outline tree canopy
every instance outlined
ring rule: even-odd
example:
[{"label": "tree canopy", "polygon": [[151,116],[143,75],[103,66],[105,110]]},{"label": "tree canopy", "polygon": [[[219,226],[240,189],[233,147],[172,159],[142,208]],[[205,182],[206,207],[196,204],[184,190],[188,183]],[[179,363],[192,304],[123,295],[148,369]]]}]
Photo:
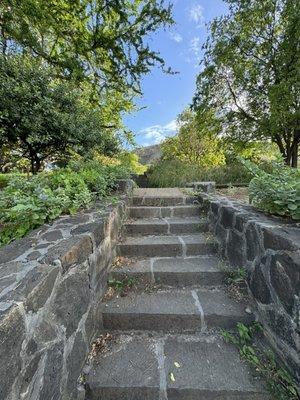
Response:
[{"label": "tree canopy", "polygon": [[203,64],[203,70],[199,75],[197,81],[197,90],[193,103],[196,110],[200,113],[207,109],[214,109],[223,126],[222,132],[235,138],[246,140],[252,140],[271,139],[278,146],[287,165],[297,166],[297,161],[300,136],[300,23],[299,2],[292,0],[255,0],[251,1],[241,0],[226,0],[229,6],[229,14],[213,21],[210,27],[210,36],[204,47],[205,53]]},{"label": "tree canopy", "polygon": [[208,112],[197,116],[195,113],[188,109],[180,114],[177,121],[179,126],[179,131],[176,136],[168,138],[162,145],[164,159],[171,160],[176,159],[189,164],[206,168],[212,167],[224,164],[225,160],[224,152],[217,137],[220,127],[212,112]]},{"label": "tree canopy", "polygon": [[149,35],[161,28],[173,23],[170,4],[162,0],[4,0],[0,4],[0,47],[1,51],[0,68],[0,142],[6,149],[13,148],[20,154],[30,159],[33,173],[39,169],[42,161],[50,156],[56,156],[71,150],[84,152],[93,148],[102,149],[104,154],[109,154],[117,149],[121,138],[129,139],[133,137],[127,132],[122,123],[122,114],[134,110],[134,96],[140,94],[140,78],[149,72],[154,65],[159,65],[165,72],[170,72],[159,53],[151,49],[148,42]]},{"label": "tree canopy", "polygon": [[[120,123],[118,113],[114,115],[106,115],[111,112],[110,105],[101,107],[96,104],[92,107],[87,98],[88,92],[79,88],[71,82],[54,79],[51,69],[45,67],[37,60],[21,56],[6,58],[2,56],[0,62],[0,144],[5,147],[19,149],[20,157],[24,157],[30,160],[32,172],[37,172],[41,166],[41,162],[47,158],[63,154],[67,155],[70,150],[83,153],[95,147],[107,154],[115,153],[118,149],[118,141],[114,130],[108,129],[107,125],[107,119],[117,127]],[[117,111],[117,101],[114,107]]]},{"label": "tree canopy", "polygon": [[3,0],[0,5],[1,37],[1,46],[3,52],[22,50],[46,61],[57,68],[61,75],[81,80],[87,79],[94,84],[99,92],[108,88],[124,93],[139,92],[140,77],[149,72],[152,66],[157,63],[165,69],[165,62],[158,53],[150,49],[147,39],[148,35],[160,28],[173,23],[170,4],[165,5],[165,0],[76,0],[72,1],[64,0]]}]

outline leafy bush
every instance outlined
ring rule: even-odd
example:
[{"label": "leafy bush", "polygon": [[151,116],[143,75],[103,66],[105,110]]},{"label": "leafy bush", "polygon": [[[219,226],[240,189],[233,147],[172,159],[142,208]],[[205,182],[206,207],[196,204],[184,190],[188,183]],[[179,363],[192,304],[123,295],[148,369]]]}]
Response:
[{"label": "leafy bush", "polygon": [[300,220],[300,170],[293,168],[284,166],[280,164],[274,164],[272,169],[269,173],[263,170],[254,164],[248,161],[244,161],[244,165],[251,171],[254,176],[249,185],[249,198],[251,203],[258,208],[269,213],[281,216],[291,217],[296,220]]},{"label": "leafy bush", "polygon": [[0,189],[1,189],[7,186],[11,179],[15,178],[17,176],[24,177],[26,176],[21,174],[15,173],[0,173]]},{"label": "leafy bush", "polygon": [[117,178],[127,177],[129,173],[128,169],[122,166],[104,166],[96,162],[93,161],[85,163],[72,163],[69,168],[61,169],[48,173],[43,173],[33,176],[28,179],[19,175],[14,176],[0,193],[0,244],[6,244],[17,238],[21,237],[31,230],[58,217],[60,214],[65,213],[73,214],[82,207],[87,208],[93,201],[96,197],[103,197],[107,195],[114,186]]},{"label": "leafy bush", "polygon": [[163,161],[151,167],[148,172],[150,186],[155,187],[184,187],[188,183],[194,181],[214,181],[219,184],[241,183],[248,184],[252,176],[250,172],[241,164],[237,164],[227,165],[206,169],[200,167],[195,165],[192,165],[176,160],[170,161]]}]

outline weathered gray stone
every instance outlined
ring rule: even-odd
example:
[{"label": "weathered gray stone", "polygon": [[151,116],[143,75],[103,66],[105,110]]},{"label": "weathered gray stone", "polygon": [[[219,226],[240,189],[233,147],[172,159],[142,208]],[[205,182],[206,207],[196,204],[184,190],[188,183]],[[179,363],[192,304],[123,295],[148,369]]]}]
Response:
[{"label": "weathered gray stone", "polygon": [[5,312],[0,314],[0,392],[0,398],[5,400],[11,390],[12,385],[21,370],[21,359],[20,354],[25,334],[25,324],[22,315],[18,306],[11,306]]},{"label": "weathered gray stone", "polygon": [[33,248],[36,243],[35,239],[28,237],[24,237],[26,238],[19,239],[8,245],[4,246],[0,249],[0,265],[14,260],[19,257],[27,251],[32,248]]},{"label": "weathered gray stone", "polygon": [[57,241],[61,239],[62,239],[62,235],[61,231],[56,229],[57,230],[53,230],[46,233],[41,236],[41,239],[46,241],[51,242]]},{"label": "weathered gray stone", "polygon": [[134,184],[132,180],[124,179],[118,179],[116,183],[116,190],[123,193],[130,194],[131,194],[133,187]]},{"label": "weathered gray stone", "polygon": [[[48,321],[44,318],[35,328],[33,334],[33,339],[36,344],[38,350],[40,348],[38,347],[43,347],[43,343],[53,341],[57,338],[56,326],[54,321]],[[34,344],[30,344],[30,340],[28,344],[30,346],[34,346]]]},{"label": "weathered gray stone", "polygon": [[39,363],[40,363],[42,357],[42,353],[41,352],[37,353],[36,353],[30,361],[25,367],[22,373],[21,386],[20,390],[21,394],[22,394],[26,393],[28,399],[32,398],[29,387],[33,383],[35,375],[36,374],[39,367]]},{"label": "weathered gray stone", "polygon": [[68,356],[66,362],[66,369],[68,376],[67,381],[65,387],[63,391],[62,399],[75,399],[77,391],[77,382],[85,362],[85,360],[89,350],[85,342],[81,332],[77,332],[75,336],[73,347]]},{"label": "weathered gray stone", "polygon": [[92,253],[93,249],[92,242],[89,236],[80,236],[74,237],[60,241],[57,245],[54,246],[49,249],[46,255],[42,260],[43,263],[49,264],[53,263],[55,260],[60,259],[64,272],[66,272],[71,266],[75,264],[79,264],[87,260],[88,256]]},{"label": "weathered gray stone", "polygon": [[134,237],[129,237],[123,242],[118,245],[118,254],[124,256],[149,257],[170,257],[190,255],[212,254],[215,249],[215,245],[213,241],[206,238],[203,235],[200,234],[196,235],[181,235],[180,238],[175,236],[156,236]]},{"label": "weathered gray stone", "polygon": [[263,249],[261,243],[261,238],[257,231],[257,225],[254,223],[249,223],[247,226],[245,233],[245,239],[247,255],[247,259],[251,261],[260,256],[263,254]]},{"label": "weathered gray stone", "polygon": [[128,338],[120,338],[114,345],[114,351],[107,353],[104,357],[101,353],[94,358],[91,371],[86,386],[88,396],[92,399],[96,399],[115,400],[119,399],[126,400],[151,400],[159,398],[159,375],[157,357],[155,351],[155,343],[151,339],[146,340],[144,338],[132,340],[129,336]]},{"label": "weathered gray stone", "polygon": [[114,279],[121,280],[127,277],[133,278],[137,281],[136,284],[140,285],[153,283],[153,279],[156,284],[161,284],[176,287],[183,287],[199,285],[204,286],[211,286],[220,285],[225,276],[218,266],[218,259],[213,256],[203,256],[205,257],[173,258],[163,258],[153,260],[152,272],[150,265],[150,259],[145,259],[139,260],[129,267],[125,267],[120,269],[116,269],[112,271],[112,276]]},{"label": "weathered gray stone", "polygon": [[251,277],[250,286],[253,295],[256,300],[263,304],[270,304],[272,301],[270,290],[266,282],[264,275],[262,271],[262,270],[267,267],[263,264],[256,264],[255,268]]},{"label": "weathered gray stone", "polygon": [[[69,224],[74,225],[86,223],[89,221],[89,215],[87,215],[83,213],[82,213],[72,216],[71,216],[58,220],[59,223]],[[88,214],[90,211],[89,209]]]},{"label": "weathered gray stone", "polygon": [[[5,293],[8,289],[9,288],[13,288],[16,286],[17,280],[15,275],[9,275],[11,276],[7,276],[0,279],[0,293]],[[0,297],[2,297],[2,298],[6,295]]]},{"label": "weathered gray stone", "polygon": [[[251,376],[250,370],[247,366],[240,358],[238,353],[234,347],[226,344],[221,340],[217,338],[198,339],[190,338],[179,338],[169,338],[165,345],[165,365],[167,381],[167,391],[168,399],[173,400],[189,399],[190,400],[212,400],[216,399],[225,400],[267,400],[269,397],[261,382]],[[176,368],[174,361],[179,364],[181,368]],[[172,373],[174,377],[174,382],[170,378]]]},{"label": "weathered gray stone", "polygon": [[26,299],[24,304],[27,311],[37,312],[41,307],[43,307],[46,302],[52,293],[55,281],[59,272],[59,267],[48,266],[45,268],[44,266],[43,276],[39,283],[33,289],[28,295]]},{"label": "weathered gray stone", "polygon": [[300,294],[300,264],[297,265],[287,254],[277,254],[272,257],[270,268],[271,283],[277,295],[285,308],[291,316],[293,316],[293,312],[295,300],[295,296]]},{"label": "weathered gray stone", "polygon": [[62,376],[63,360],[63,355],[64,347],[62,341],[54,344],[47,350],[46,357],[44,372],[43,377],[43,385],[41,390],[39,394],[39,400],[49,399],[56,400],[60,400],[61,398],[60,385]]},{"label": "weathered gray stone", "polygon": [[215,182],[192,182],[187,184],[187,187],[192,188],[199,191],[206,193],[214,193],[215,191],[215,186],[216,188]]},{"label": "weathered gray stone", "polygon": [[210,254],[214,254],[216,249],[216,245],[212,238],[204,236],[205,235],[199,234],[195,234],[193,235],[181,235],[180,237],[181,241],[183,241],[185,245],[185,249],[183,248],[182,256],[183,255],[184,256],[186,251],[186,255],[189,256],[201,255],[206,254],[206,255]]},{"label": "weathered gray stone", "polygon": [[245,267],[246,263],[246,257],[245,244],[244,237],[240,234],[235,231],[231,230],[229,232],[227,243],[227,256],[230,263],[231,264],[238,267]]},{"label": "weathered gray stone", "polygon": [[[279,310],[274,308],[267,310],[267,314],[266,321],[272,330],[276,332],[277,342],[278,338],[293,348],[299,353],[299,339],[297,339],[297,333],[295,336],[295,330],[293,326],[293,323],[291,319],[288,315]],[[298,347],[295,341],[296,339],[298,343]]]},{"label": "weathered gray stone", "polygon": [[38,251],[36,250],[32,252],[27,255],[26,260],[31,261],[37,260],[41,255],[42,254]]},{"label": "weathered gray stone", "polygon": [[[196,332],[204,328],[203,322],[211,327],[234,328],[238,321],[246,323],[251,321],[252,317],[245,313],[243,305],[237,303],[232,300],[221,290],[215,290],[203,289],[195,291],[182,290],[162,291],[152,293],[130,294],[125,297],[115,299],[105,303],[103,309],[103,316],[104,328],[108,330],[149,330],[179,332],[191,331]],[[196,300],[197,296],[204,312],[204,318],[201,314],[198,302]]]},{"label": "weathered gray stone", "polygon": [[89,233],[93,235],[95,240],[96,246],[100,246],[99,245],[104,238],[104,221],[100,220],[98,220],[98,221],[85,224],[79,226],[75,228],[71,231],[71,234],[76,235],[82,234],[85,233]]},{"label": "weathered gray stone", "polygon": [[223,259],[224,258],[226,257],[226,247],[228,232],[220,223],[216,223],[213,227],[212,229],[215,236],[216,236],[218,245],[218,251]]},{"label": "weathered gray stone", "polygon": [[129,211],[130,213],[130,217],[135,218],[158,218],[181,217],[191,217],[200,215],[200,207],[196,205],[188,205],[184,206],[164,207],[146,207],[142,206],[138,207],[130,207]]},{"label": "weathered gray stone", "polygon": [[101,247],[101,248],[96,250],[93,254],[94,255],[90,256],[89,263],[90,270],[89,272],[91,283],[92,288],[94,289],[103,275],[103,271],[109,267],[109,264],[112,260],[112,249],[110,245],[110,241],[105,247],[102,242]]},{"label": "weathered gray stone", "polygon": [[51,243],[40,243],[42,244],[37,244],[39,245],[35,246],[35,250],[45,249],[46,248],[51,246]]},{"label": "weathered gray stone", "polygon": [[239,212],[235,214],[235,223],[234,228],[240,232],[243,232],[246,224],[249,218],[249,214],[243,213],[239,213]]},{"label": "weathered gray stone", "polygon": [[53,301],[53,312],[56,316],[59,323],[65,326],[66,330],[66,336],[69,337],[76,329],[80,320],[88,309],[91,294],[89,284],[89,279],[86,271],[81,268],[76,268],[73,273],[69,274],[62,280],[57,288],[56,296]]},{"label": "weathered gray stone", "polygon": [[88,312],[85,324],[85,331],[87,339],[90,344],[92,340],[93,340],[96,334],[97,333],[101,332],[103,327],[102,320],[102,315],[99,309],[99,303],[97,302],[96,304],[92,304]]},{"label": "weathered gray stone", "polygon": [[175,291],[173,292],[167,292],[134,294],[110,301],[104,304],[103,311],[103,321],[105,330],[109,331],[116,330],[151,330],[169,332],[201,331],[201,316],[196,306],[190,291],[179,293]]},{"label": "weathered gray stone", "polygon": [[[232,347],[216,337],[198,338],[194,336],[175,337],[167,338],[166,343],[160,338],[156,340],[148,336],[125,336],[117,337],[115,342],[110,345],[111,349],[104,355],[100,353],[92,362],[91,370],[86,380],[87,398],[111,400],[119,399],[130,400],[154,400],[167,395],[169,399],[210,400],[218,399],[223,400],[267,400],[269,397],[260,381],[253,379],[249,369],[239,356],[238,352]],[[174,381],[170,379],[173,373]],[[179,368],[175,367],[178,362]]]},{"label": "weathered gray stone", "polygon": [[225,229],[233,227],[235,218],[235,209],[231,207],[227,206],[223,206],[222,208],[221,206],[221,214],[220,223]]},{"label": "weathered gray stone", "polygon": [[33,355],[36,351],[37,353],[38,347],[36,341],[32,338],[28,341],[28,342],[26,346],[26,354],[29,355]]},{"label": "weathered gray stone", "polygon": [[24,268],[24,264],[21,262],[7,262],[9,263],[0,264],[0,278],[2,278],[8,276],[12,274],[17,274],[23,270]]},{"label": "weathered gray stone", "polygon": [[28,310],[36,311],[45,304],[51,292],[57,275],[59,271],[58,267],[56,267],[45,265],[38,265],[25,273],[22,274],[18,281],[15,281],[15,285],[8,291],[2,295],[2,299],[8,301],[23,301]]},{"label": "weathered gray stone", "polygon": [[177,237],[169,236],[163,236],[157,237],[147,236],[145,237],[129,237],[122,243],[118,244],[118,254],[124,256],[148,257],[163,256],[178,256],[182,255],[182,245]]},{"label": "weathered gray stone", "polygon": [[210,202],[212,203],[210,204],[212,213],[216,216],[219,214],[220,206],[220,202],[216,200]]},{"label": "weathered gray stone", "polygon": [[293,235],[290,235],[282,230],[274,228],[272,228],[262,227],[262,230],[264,238],[264,245],[265,249],[279,250],[280,251],[285,250],[290,251],[294,251],[298,250],[300,246],[299,242],[295,242],[293,239]]}]

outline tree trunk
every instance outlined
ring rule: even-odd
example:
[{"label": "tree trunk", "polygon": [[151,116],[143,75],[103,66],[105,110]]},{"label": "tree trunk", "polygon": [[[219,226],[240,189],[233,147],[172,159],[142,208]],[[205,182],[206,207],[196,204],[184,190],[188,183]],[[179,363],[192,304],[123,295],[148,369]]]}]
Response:
[{"label": "tree trunk", "polygon": [[33,175],[37,174],[39,171],[41,167],[41,160],[36,155],[32,155],[30,159],[31,165],[31,171]]},{"label": "tree trunk", "polygon": [[300,139],[300,128],[296,129],[295,128],[294,137],[292,148],[292,162],[291,166],[295,168],[299,167],[298,166],[299,147]]},{"label": "tree trunk", "polygon": [[31,170],[32,174],[35,174],[35,167],[34,158],[32,157],[30,158]]},{"label": "tree trunk", "polygon": [[297,168],[298,166],[298,152],[299,144],[297,143],[295,143],[292,150],[291,165],[293,168]]}]

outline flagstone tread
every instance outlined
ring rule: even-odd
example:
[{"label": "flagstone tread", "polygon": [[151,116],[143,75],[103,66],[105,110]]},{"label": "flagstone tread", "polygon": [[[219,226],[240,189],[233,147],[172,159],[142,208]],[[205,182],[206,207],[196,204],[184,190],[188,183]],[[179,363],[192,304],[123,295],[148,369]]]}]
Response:
[{"label": "flagstone tread", "polygon": [[226,292],[221,289],[210,290],[201,288],[197,290],[174,290],[156,291],[149,293],[130,293],[128,296],[116,298],[103,304],[103,321],[105,329],[112,330],[150,330],[179,332],[190,331],[201,331],[207,327],[228,328],[233,328],[238,322],[249,323],[253,317],[245,312],[245,306],[230,299]]},{"label": "flagstone tread", "polygon": [[208,230],[208,221],[206,218],[194,217],[190,217],[182,218],[177,217],[173,218],[165,218],[139,219],[132,221],[127,222],[124,226],[124,231],[130,235],[135,235],[142,234],[146,235],[165,234],[170,234],[193,233]]},{"label": "flagstone tread", "polygon": [[215,250],[215,244],[212,239],[202,234],[192,234],[188,235],[183,235],[177,236],[173,235],[141,236],[127,236],[124,241],[118,244],[117,250],[119,255],[123,256],[142,257],[152,257],[159,256],[157,257],[170,256],[188,256],[204,254],[212,254]]},{"label": "flagstone tread", "polygon": [[117,335],[109,350],[96,356],[92,361],[90,372],[86,378],[86,386],[89,400],[113,400],[117,399],[128,400],[157,400],[161,399],[176,400],[230,400],[265,400],[269,399],[261,382],[253,377],[247,366],[242,362],[236,349],[225,343],[216,335],[199,336],[193,335],[157,337],[152,337],[148,335]]},{"label": "flagstone tread", "polygon": [[129,277],[145,282],[166,285],[177,287],[202,285],[209,286],[207,285],[213,286],[222,284],[224,277],[224,273],[221,269],[221,265],[219,259],[214,256],[208,256],[204,256],[180,258],[181,257],[174,258],[174,257],[139,259],[127,266],[113,270],[111,274],[113,278],[121,280],[125,277]]},{"label": "flagstone tread", "polygon": [[200,205],[177,205],[175,206],[135,206],[129,207],[129,216],[133,218],[162,218],[175,217],[179,217],[200,216]]}]

